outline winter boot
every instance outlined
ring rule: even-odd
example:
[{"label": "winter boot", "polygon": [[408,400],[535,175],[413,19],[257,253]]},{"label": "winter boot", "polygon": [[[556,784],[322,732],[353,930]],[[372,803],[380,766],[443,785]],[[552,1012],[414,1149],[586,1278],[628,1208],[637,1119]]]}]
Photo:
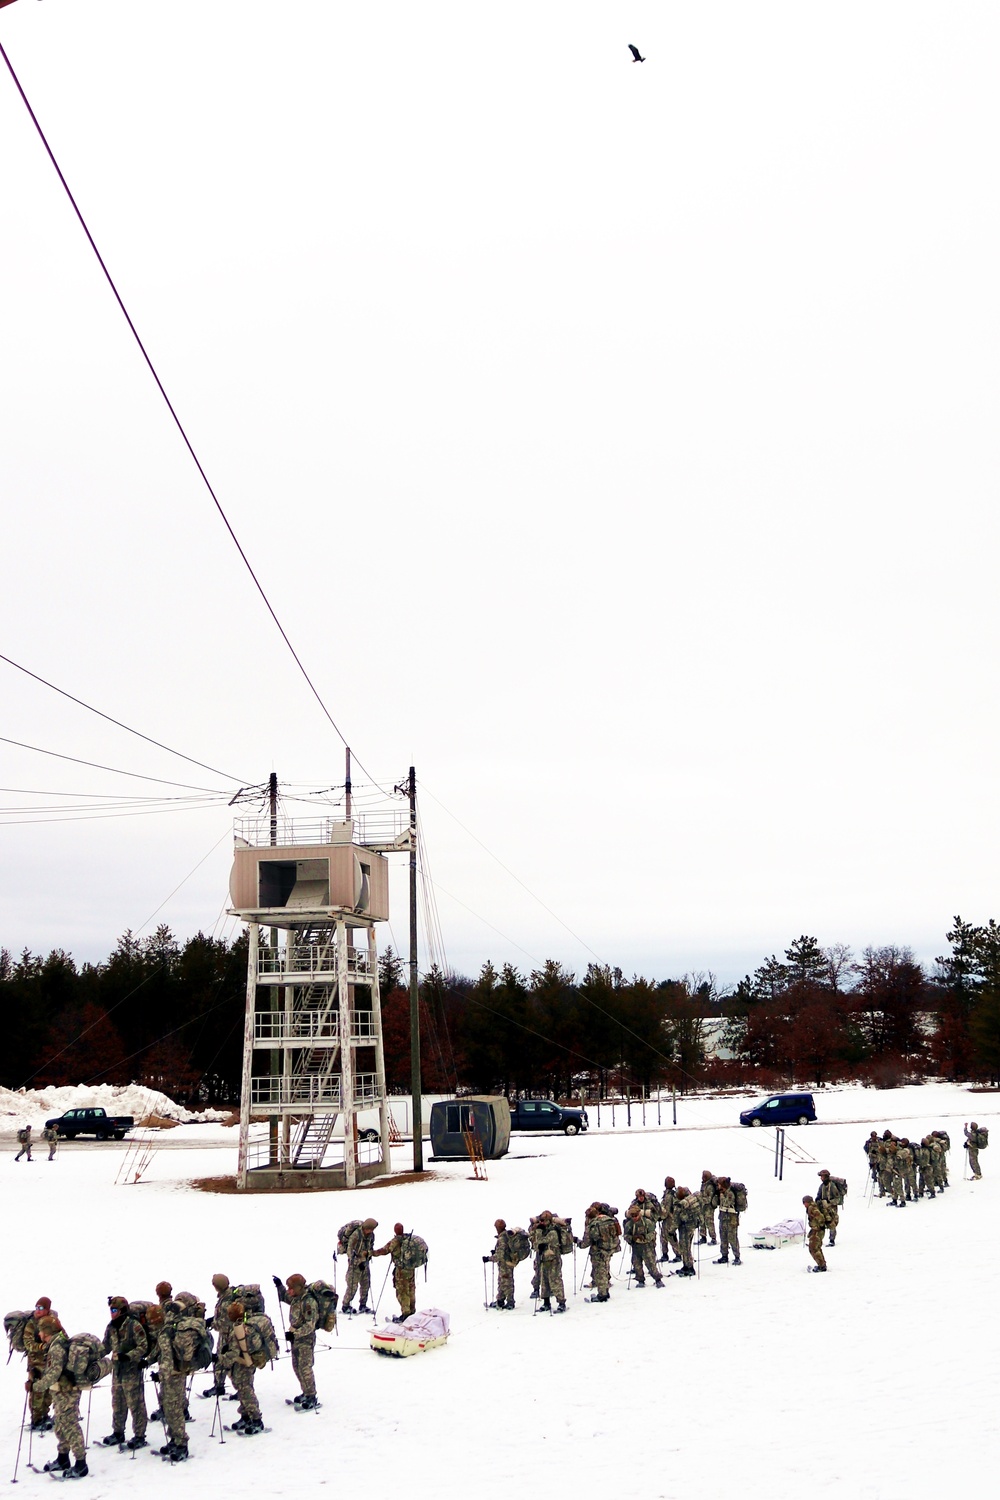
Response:
[{"label": "winter boot", "polygon": [[540,1294],[537,1289],[533,1289],[530,1294],[530,1300],[537,1300]]},{"label": "winter boot", "polygon": [[52,1472],[67,1471],[70,1467],[70,1460],[68,1452],[59,1452],[54,1460],[50,1461],[44,1465],[43,1472]]},{"label": "winter boot", "polygon": [[339,1310],[342,1315],[353,1316],[355,1312],[355,1308],[348,1303],[344,1303]]},{"label": "winter boot", "polygon": [[646,1283],[644,1278],[642,1279],[636,1277],[635,1284],[637,1288],[644,1288]]},{"label": "winter boot", "polygon": [[565,1300],[561,1300],[558,1304],[557,1308],[554,1310],[556,1314],[566,1313],[567,1307]]},{"label": "winter boot", "polygon": [[300,1410],[311,1410],[316,1408],[318,1404],[316,1395],[307,1395],[302,1398],[300,1405]]},{"label": "winter boot", "polygon": [[740,1257],[736,1256],[733,1261],[733,1266],[738,1266],[742,1265],[742,1261]]},{"label": "winter boot", "polygon": [[146,1437],[137,1435],[130,1439],[125,1446],[132,1451],[136,1451],[148,1446]]},{"label": "winter boot", "polygon": [[657,1276],[654,1282],[656,1289],[663,1289],[664,1285],[664,1281],[662,1276]]},{"label": "winter boot", "polygon": [[158,1407],[148,1414],[148,1421],[157,1421],[162,1422],[163,1420],[162,1408]]},{"label": "winter boot", "polygon": [[264,1425],[262,1420],[258,1419],[248,1422],[243,1434],[249,1436],[258,1435],[264,1431]]},{"label": "winter boot", "polygon": [[76,1479],[85,1477],[90,1473],[85,1459],[80,1459],[66,1472],[66,1479]]},{"label": "winter boot", "polygon": [[161,1446],[159,1450],[160,1455],[165,1457],[169,1454],[174,1445],[172,1441],[169,1441]]},{"label": "winter boot", "polygon": [[104,1446],[121,1446],[125,1441],[125,1436],[124,1432],[113,1432],[102,1440]]},{"label": "winter boot", "polygon": [[201,1394],[204,1398],[221,1397],[225,1395],[225,1387],[224,1383],[216,1383],[203,1390]]},{"label": "winter boot", "polygon": [[360,1314],[364,1314],[371,1313],[373,1310],[365,1301],[359,1305],[358,1312]]},{"label": "winter boot", "polygon": [[514,1310],[515,1304],[513,1300],[512,1300],[505,1303],[504,1310]]},{"label": "winter boot", "polygon": [[168,1459],[171,1464],[186,1461],[189,1455],[187,1443],[183,1444],[172,1444],[169,1446]]},{"label": "winter boot", "polygon": [[541,1302],[541,1311],[551,1311],[551,1304],[549,1299],[546,1299]]},{"label": "winter boot", "polygon": [[245,1431],[248,1425],[248,1420],[245,1416],[241,1415],[238,1420],[230,1425],[230,1430],[237,1433],[241,1433]]},{"label": "winter boot", "polygon": [[728,1264],[728,1256],[724,1255],[713,1261],[714,1264]]}]

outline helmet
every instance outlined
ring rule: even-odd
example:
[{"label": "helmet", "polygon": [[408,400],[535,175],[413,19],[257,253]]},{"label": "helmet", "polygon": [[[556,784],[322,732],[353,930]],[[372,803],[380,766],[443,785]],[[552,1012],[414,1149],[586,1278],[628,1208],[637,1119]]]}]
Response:
[{"label": "helmet", "polygon": [[372,1232],[378,1225],[378,1221],[369,1217],[363,1221],[362,1226],[366,1233]]}]

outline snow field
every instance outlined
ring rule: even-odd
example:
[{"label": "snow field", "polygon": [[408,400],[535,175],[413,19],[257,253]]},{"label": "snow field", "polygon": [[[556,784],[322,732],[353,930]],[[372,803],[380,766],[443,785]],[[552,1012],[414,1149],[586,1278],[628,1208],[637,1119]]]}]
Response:
[{"label": "snow field", "polygon": [[[489,1182],[471,1181],[467,1163],[433,1164],[433,1181],[332,1193],[237,1197],[193,1192],[188,1179],[234,1170],[234,1132],[208,1125],[165,1135],[169,1143],[137,1186],[113,1186],[123,1147],[64,1146],[54,1163],[1,1160],[7,1226],[0,1251],[5,1310],[50,1294],[69,1331],[104,1332],[107,1295],[149,1296],[161,1277],[210,1299],[212,1272],[261,1283],[280,1333],[270,1274],[333,1278],[336,1228],[348,1218],[375,1215],[381,1244],[397,1218],[429,1240],[427,1283],[418,1272],[418,1306],[447,1308],[454,1330],[446,1348],[407,1360],[381,1360],[368,1349],[369,1318],[340,1319],[339,1336],[320,1336],[315,1367],[323,1410],[299,1416],[283,1404],[297,1389],[287,1358],[257,1379],[268,1435],[210,1442],[213,1402],[193,1400],[192,1463],[173,1469],[142,1452],[134,1461],[98,1444],[110,1427],[109,1383],[94,1391],[88,1495],[121,1494],[141,1481],[144,1494],[299,1496],[358,1486],[421,1497],[498,1496],[555,1485],[672,1497],[714,1486],[756,1497],[779,1487],[864,1500],[929,1500],[996,1470],[999,1354],[992,1324],[996,1282],[990,1250],[1000,1223],[1000,1198],[990,1149],[983,1153],[984,1181],[963,1183],[962,1121],[973,1117],[999,1130],[1000,1098],[937,1085],[897,1091],[848,1090],[816,1096],[823,1123],[789,1131],[784,1183],[773,1179],[773,1134],[734,1126],[740,1099],[678,1101],[678,1128],[623,1127],[577,1138],[515,1136],[509,1157],[488,1164]],[[668,1172],[694,1190],[704,1166],[746,1181],[751,1205],[741,1224],[743,1267],[714,1266],[712,1247],[701,1247],[701,1278],[627,1292],[624,1264],[607,1306],[573,1296],[573,1256],[563,1259],[570,1308],[567,1317],[532,1316],[529,1261],[518,1269],[515,1313],[485,1310],[481,1256],[492,1248],[494,1218],[522,1224],[544,1207],[572,1216],[576,1232],[593,1197],[607,1198],[623,1212],[639,1184],[657,1190]],[[874,1126],[918,1136],[942,1121],[952,1136],[950,1191],[901,1211],[866,1202],[863,1140]],[[751,1231],[800,1210],[821,1166],[849,1179],[850,1193],[827,1276],[808,1276],[805,1250],[752,1251]],[[12,1472],[23,1396],[23,1361],[8,1364],[0,1385],[0,1432]],[[36,1462],[53,1456],[48,1435],[33,1445]],[[373,1262],[373,1295],[382,1287],[386,1261]],[[35,1489],[50,1482],[21,1468],[21,1481]],[[379,1313],[397,1310],[388,1285]],[[407,1167],[409,1151],[396,1151],[394,1165]],[[817,1160],[796,1165],[795,1151]]]}]

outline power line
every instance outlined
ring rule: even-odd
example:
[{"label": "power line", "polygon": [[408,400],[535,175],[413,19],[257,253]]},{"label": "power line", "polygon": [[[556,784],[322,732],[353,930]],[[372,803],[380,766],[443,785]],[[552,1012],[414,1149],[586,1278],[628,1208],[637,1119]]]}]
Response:
[{"label": "power line", "polygon": [[6,827],[50,823],[65,823],[79,821],[91,821],[105,819],[157,815],[164,813],[200,810],[204,810],[208,807],[224,805],[223,801],[210,802],[206,801],[179,806],[152,808],[126,811],[97,813],[89,811],[74,815],[24,818],[18,817],[8,817],[0,820],[0,826]]},{"label": "power line", "polygon": [[[52,757],[132,778],[199,792],[219,792],[219,789],[211,789],[128,771],[89,761],[63,753],[53,751],[1,736],[0,742]],[[226,778],[234,780],[238,778]]]},{"label": "power line", "polygon": [[[93,237],[51,147],[4,48],[0,42],[0,52],[39,137],[145,362],[185,446],[266,608],[306,683],[324,715],[339,738],[347,747],[348,741],[330,713],[285,630],[227,516],[161,380]],[[357,764],[370,775],[358,758]]]},{"label": "power line", "polygon": [[[227,780],[239,784],[246,784],[248,779],[232,775],[193,758],[137,730],[61,688],[0,652],[0,659],[21,672],[60,695],[129,733],[165,751]],[[0,44],[0,53],[4,52]]]}]

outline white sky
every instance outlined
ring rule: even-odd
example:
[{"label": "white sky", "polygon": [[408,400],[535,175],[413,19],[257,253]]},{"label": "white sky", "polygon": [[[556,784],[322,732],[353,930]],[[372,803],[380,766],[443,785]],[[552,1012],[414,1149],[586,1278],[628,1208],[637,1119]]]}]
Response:
[{"label": "white sky", "polygon": [[[805,930],[825,941],[910,943],[922,957],[941,952],[951,915],[995,916],[998,197],[1000,14],[994,4],[628,4],[260,3],[256,0],[22,0],[0,12],[0,36],[227,511],[320,690],[364,765],[391,784],[414,762],[419,776],[583,941],[536,904],[426,796],[422,808],[449,958],[457,969],[557,956],[579,971],[594,954],[657,978],[708,967],[730,981]],[[328,785],[343,778],[343,752],[288,658],[163,408],[4,68],[0,72],[0,200],[3,206],[0,479],[4,501],[3,652],[87,701],[237,778]],[[145,919],[218,839],[218,848],[159,914],[182,935],[214,925],[227,898],[229,811],[217,807],[154,816],[4,827],[0,942],[97,958]],[[4,736],[135,771],[234,789],[114,729],[0,663]],[[4,787],[112,794],[144,787],[0,745]],[[406,948],[402,883],[392,930]],[[49,800],[3,793],[5,808]]]}]

